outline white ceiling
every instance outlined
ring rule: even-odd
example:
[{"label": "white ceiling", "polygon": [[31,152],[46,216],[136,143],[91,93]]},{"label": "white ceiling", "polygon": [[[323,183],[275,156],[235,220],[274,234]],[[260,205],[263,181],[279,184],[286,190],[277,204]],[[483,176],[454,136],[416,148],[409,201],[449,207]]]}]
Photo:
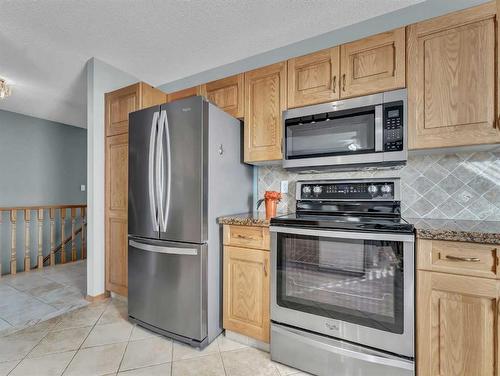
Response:
[{"label": "white ceiling", "polygon": [[0,109],[12,111],[82,127],[86,126],[86,91],[85,62],[92,57],[96,57],[155,86],[159,85],[352,24],[417,3],[424,0],[166,0],[45,0],[41,1],[15,0],[0,0],[0,76],[13,83],[13,95],[0,103]]}]

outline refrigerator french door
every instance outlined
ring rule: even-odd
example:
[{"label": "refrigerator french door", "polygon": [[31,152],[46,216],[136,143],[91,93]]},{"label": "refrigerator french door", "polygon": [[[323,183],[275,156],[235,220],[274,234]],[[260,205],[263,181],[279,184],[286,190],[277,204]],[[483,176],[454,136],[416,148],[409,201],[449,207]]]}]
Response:
[{"label": "refrigerator french door", "polygon": [[207,191],[207,174],[204,138],[208,122],[203,109],[204,102],[199,96],[188,100],[178,101],[135,112],[130,115],[129,146],[129,216],[129,236],[202,244],[207,240],[207,231],[206,216],[207,204],[204,198]]},{"label": "refrigerator french door", "polygon": [[130,114],[129,149],[129,317],[144,326],[177,339],[197,345],[207,337],[207,304],[206,300],[207,270],[207,248],[206,203],[204,199],[206,174],[203,140],[207,125],[205,102],[198,96],[190,99],[153,107]]}]

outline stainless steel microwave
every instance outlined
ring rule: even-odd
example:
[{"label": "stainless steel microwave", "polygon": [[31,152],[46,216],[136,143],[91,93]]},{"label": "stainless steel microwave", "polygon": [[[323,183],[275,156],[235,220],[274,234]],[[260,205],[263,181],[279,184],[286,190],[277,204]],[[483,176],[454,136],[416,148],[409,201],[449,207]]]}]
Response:
[{"label": "stainless steel microwave", "polygon": [[400,165],[406,164],[407,158],[407,89],[398,90],[294,109],[284,112],[283,120],[284,154],[283,167],[290,169],[312,170],[339,169],[355,169],[365,167]]}]

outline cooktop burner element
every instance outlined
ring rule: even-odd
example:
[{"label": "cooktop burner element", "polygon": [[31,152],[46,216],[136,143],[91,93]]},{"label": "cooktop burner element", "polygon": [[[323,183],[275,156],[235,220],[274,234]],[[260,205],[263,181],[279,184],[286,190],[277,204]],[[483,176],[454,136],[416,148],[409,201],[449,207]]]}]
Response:
[{"label": "cooktop burner element", "polygon": [[349,230],[356,231],[398,232],[407,233],[412,233],[414,229],[413,225],[401,218],[400,211],[400,190],[399,179],[367,179],[351,181],[309,181],[297,182],[296,191],[296,213],[276,217],[271,219],[271,225]]}]

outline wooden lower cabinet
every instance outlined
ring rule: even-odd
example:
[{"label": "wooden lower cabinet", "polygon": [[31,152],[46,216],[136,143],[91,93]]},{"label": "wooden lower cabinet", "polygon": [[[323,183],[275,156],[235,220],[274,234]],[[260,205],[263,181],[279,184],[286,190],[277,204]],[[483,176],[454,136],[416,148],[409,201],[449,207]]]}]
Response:
[{"label": "wooden lower cabinet", "polygon": [[463,376],[476,375],[487,376],[500,375],[498,339],[498,327],[500,291],[500,281],[496,270],[500,260],[497,251],[498,245],[465,242],[417,239],[416,310],[416,360],[417,376]]},{"label": "wooden lower cabinet", "polygon": [[269,343],[270,329],[270,317],[269,284],[270,280],[269,269],[270,251],[228,246],[224,246],[223,279],[223,328]]}]

